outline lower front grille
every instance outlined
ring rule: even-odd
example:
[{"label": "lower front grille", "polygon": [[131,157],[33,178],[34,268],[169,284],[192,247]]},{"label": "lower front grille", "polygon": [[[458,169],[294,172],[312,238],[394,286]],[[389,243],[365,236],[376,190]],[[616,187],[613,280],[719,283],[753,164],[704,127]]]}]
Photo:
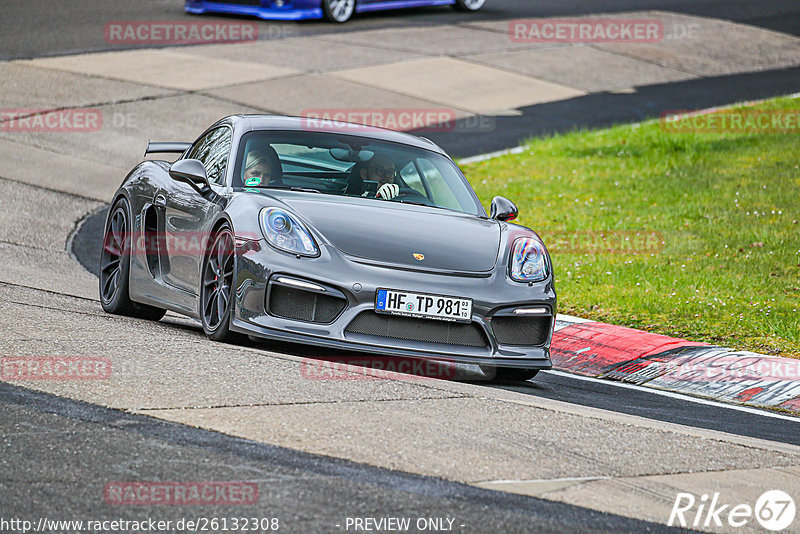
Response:
[{"label": "lower front grille", "polygon": [[273,284],[270,290],[268,310],[271,314],[281,317],[301,321],[317,323],[330,323],[342,312],[347,303],[345,299],[281,285]]},{"label": "lower front grille", "polygon": [[370,311],[359,314],[346,328],[346,332],[397,339],[432,343],[476,347],[488,347],[488,342],[482,329],[475,323],[468,324],[380,314]]},{"label": "lower front grille", "polygon": [[541,345],[545,343],[551,327],[551,317],[547,316],[495,316],[491,321],[493,330],[499,344],[525,346],[534,346]]}]

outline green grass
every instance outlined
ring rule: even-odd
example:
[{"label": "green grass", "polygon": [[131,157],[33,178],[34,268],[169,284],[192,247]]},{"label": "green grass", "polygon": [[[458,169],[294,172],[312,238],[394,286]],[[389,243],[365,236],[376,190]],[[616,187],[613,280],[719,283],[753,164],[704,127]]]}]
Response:
[{"label": "green grass", "polygon": [[[551,250],[559,299],[559,312],[694,340],[785,356],[800,357],[800,133],[668,133],[656,120],[639,125],[625,125],[597,131],[583,131],[528,141],[525,152],[462,166],[485,206],[495,194],[511,198],[520,208],[519,222],[536,230]],[[612,252],[596,245],[599,234],[629,235],[657,246],[629,248]],[[800,111],[800,99],[780,98],[752,106],[758,110]]]}]

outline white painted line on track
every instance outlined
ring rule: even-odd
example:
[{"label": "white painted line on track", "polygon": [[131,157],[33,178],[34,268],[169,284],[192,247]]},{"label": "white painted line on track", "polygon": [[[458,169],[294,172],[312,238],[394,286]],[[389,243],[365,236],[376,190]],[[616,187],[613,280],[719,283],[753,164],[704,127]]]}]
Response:
[{"label": "white painted line on track", "polygon": [[556,370],[542,371],[557,376],[589,382],[598,383],[621,388],[631,389],[686,401],[715,407],[728,409],[752,414],[800,423],[800,417],[796,417],[745,406],[730,404],[712,400],[639,385],[626,383],[605,379],[583,376]]},{"label": "white painted line on track", "polygon": [[490,480],[479,482],[474,484],[488,485],[499,484],[511,484],[524,483],[529,484],[559,482],[587,482],[599,480],[609,480],[615,478],[610,476],[589,476],[587,477],[572,477],[548,479],[524,479],[516,480],[512,479],[504,480]]},{"label": "white painted line on track", "polygon": [[511,154],[519,154],[525,152],[527,148],[523,146],[518,146],[513,148],[469,157],[461,159],[457,162],[460,164],[468,164],[480,162]]},{"label": "white painted line on track", "polygon": [[589,319],[582,318],[565,314],[556,314],[556,320],[574,324],[579,323],[596,322],[596,321]]}]

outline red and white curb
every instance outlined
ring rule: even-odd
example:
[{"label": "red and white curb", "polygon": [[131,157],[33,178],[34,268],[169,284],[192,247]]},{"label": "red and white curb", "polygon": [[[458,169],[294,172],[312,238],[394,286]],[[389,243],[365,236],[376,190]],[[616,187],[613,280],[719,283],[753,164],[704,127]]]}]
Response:
[{"label": "red and white curb", "polygon": [[635,384],[642,386],[708,398],[724,402],[764,408],[778,408],[800,414],[800,360],[763,355],[746,351],[736,351],[726,348],[563,315],[558,315],[551,348],[551,356],[554,369],[580,375]]}]

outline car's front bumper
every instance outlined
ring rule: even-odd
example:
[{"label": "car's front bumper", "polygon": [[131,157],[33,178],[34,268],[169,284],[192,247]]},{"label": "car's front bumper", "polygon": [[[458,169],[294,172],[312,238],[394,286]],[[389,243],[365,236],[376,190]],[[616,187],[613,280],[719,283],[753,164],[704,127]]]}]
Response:
[{"label": "car's front bumper", "polygon": [[[394,356],[422,357],[428,359],[494,366],[536,369],[551,369],[549,353],[556,306],[556,297],[551,279],[535,284],[520,284],[508,280],[505,269],[501,268],[486,276],[452,276],[425,272],[391,269],[346,256],[331,246],[322,246],[320,258],[301,258],[277,252],[263,241],[249,241],[237,256],[234,314],[231,325],[233,330],[264,338],[311,344],[316,346]],[[352,332],[348,327],[360,314],[374,311],[375,293],[378,288],[390,288],[414,292],[473,298],[473,316],[470,328],[483,334],[485,342],[482,346],[466,345],[458,338],[454,343],[406,338],[395,332],[388,336]],[[267,311],[270,286],[279,277],[287,277],[316,284],[346,299],[344,309],[331,321],[326,323],[302,321],[278,316]],[[512,309],[534,307],[545,308],[540,324],[548,324],[540,342],[533,346],[512,345],[499,343],[492,324],[493,318],[509,314]],[[440,323],[432,325],[430,320],[420,319],[421,328],[428,326],[446,330],[451,328]]]}]

